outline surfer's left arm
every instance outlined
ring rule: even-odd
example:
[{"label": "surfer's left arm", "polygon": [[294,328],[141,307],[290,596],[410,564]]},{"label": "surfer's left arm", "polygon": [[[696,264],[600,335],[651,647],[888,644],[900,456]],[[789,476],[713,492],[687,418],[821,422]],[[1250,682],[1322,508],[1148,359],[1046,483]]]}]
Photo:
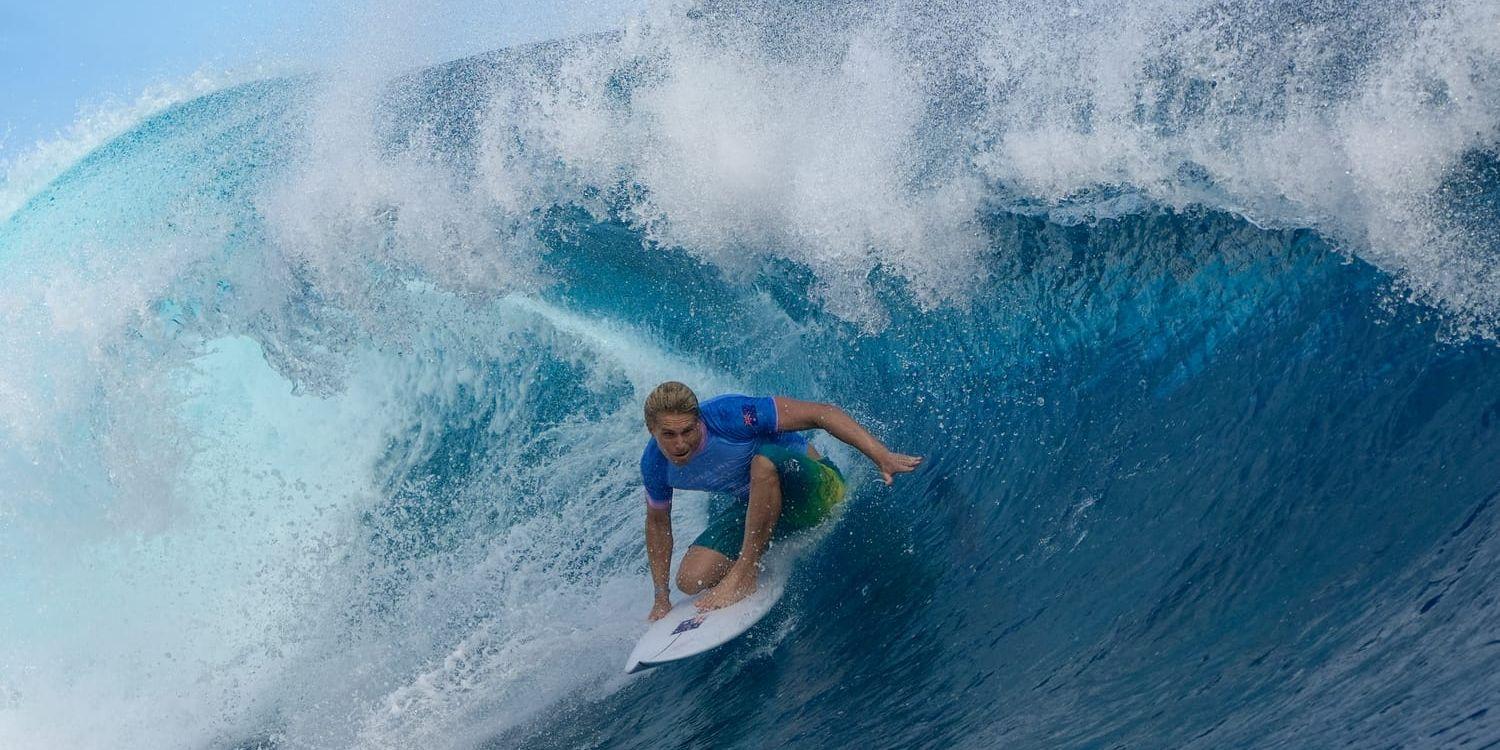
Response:
[{"label": "surfer's left arm", "polygon": [[821,429],[857,449],[873,462],[888,485],[892,483],[894,475],[913,471],[921,462],[923,458],[893,452],[839,407],[832,404],[799,400],[784,396],[774,396],[778,416],[776,429],[783,432],[811,429]]}]

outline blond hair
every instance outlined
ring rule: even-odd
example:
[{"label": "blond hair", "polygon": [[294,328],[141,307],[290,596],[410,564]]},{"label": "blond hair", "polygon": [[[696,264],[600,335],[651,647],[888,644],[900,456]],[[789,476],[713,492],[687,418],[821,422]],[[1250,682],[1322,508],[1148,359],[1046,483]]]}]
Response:
[{"label": "blond hair", "polygon": [[697,418],[699,414],[698,401],[693,391],[683,383],[675,381],[668,381],[660,384],[648,395],[644,407],[645,421],[648,429],[654,426],[656,420],[660,415],[669,413],[690,415]]}]

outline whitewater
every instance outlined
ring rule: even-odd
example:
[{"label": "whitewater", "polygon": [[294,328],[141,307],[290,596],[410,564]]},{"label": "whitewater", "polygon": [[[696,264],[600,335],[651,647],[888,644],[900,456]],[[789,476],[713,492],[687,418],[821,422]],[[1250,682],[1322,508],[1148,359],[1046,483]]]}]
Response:
[{"label": "whitewater", "polygon": [[[1487,0],[883,2],[661,2],[621,25],[431,64],[420,40],[401,45],[404,14],[357,15],[349,43],[316,67],[162,88],[6,165],[0,189],[0,748],[620,748],[1500,747],[1500,452],[1500,7]],[[819,437],[852,481],[846,509],[804,559],[768,620],[714,657],[626,677],[621,668],[651,606],[638,467],[643,395],[670,378],[704,393],[778,393],[839,404],[897,450],[926,456],[924,467],[888,489],[860,456]],[[676,538],[692,539],[716,499],[685,496],[675,507]]]}]

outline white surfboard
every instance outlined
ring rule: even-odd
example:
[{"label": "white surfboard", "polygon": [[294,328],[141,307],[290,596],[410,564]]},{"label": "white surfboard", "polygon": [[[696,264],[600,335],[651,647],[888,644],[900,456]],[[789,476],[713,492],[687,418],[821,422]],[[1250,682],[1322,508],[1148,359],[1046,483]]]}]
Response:
[{"label": "white surfboard", "polygon": [[699,612],[695,604],[704,594],[681,601],[664,617],[651,624],[629,656],[625,672],[631,673],[704,653],[730,641],[746,632],[772,609],[783,594],[794,557],[788,548],[769,552],[762,559],[763,569],[758,578],[758,588],[754,594],[728,607],[707,612]]}]

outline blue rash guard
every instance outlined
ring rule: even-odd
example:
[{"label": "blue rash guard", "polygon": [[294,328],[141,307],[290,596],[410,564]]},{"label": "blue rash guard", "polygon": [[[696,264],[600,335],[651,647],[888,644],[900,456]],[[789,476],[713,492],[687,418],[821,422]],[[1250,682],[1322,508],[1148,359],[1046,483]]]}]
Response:
[{"label": "blue rash guard", "polygon": [[640,463],[647,504],[656,509],[670,509],[674,489],[696,490],[727,493],[743,500],[748,499],[750,482],[749,469],[751,461],[761,447],[768,444],[779,445],[805,455],[808,441],[800,432],[778,432],[778,416],[773,398],[725,394],[700,403],[700,420],[703,436],[700,446],[684,466],[673,465],[660,449],[654,437],[646,445]]}]

